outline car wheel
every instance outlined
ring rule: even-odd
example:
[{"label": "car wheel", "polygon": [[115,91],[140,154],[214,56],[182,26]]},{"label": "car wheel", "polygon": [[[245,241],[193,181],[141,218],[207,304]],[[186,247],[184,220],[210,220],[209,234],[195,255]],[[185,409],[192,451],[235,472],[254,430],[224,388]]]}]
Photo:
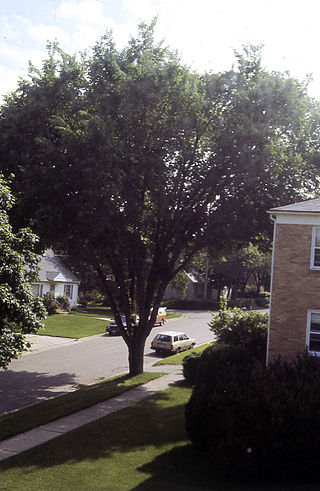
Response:
[{"label": "car wheel", "polygon": [[193,349],[195,345],[195,343],[192,343],[190,347],[190,349]]},{"label": "car wheel", "polygon": [[179,354],[181,352],[181,348],[179,346],[176,350],[176,354]]}]

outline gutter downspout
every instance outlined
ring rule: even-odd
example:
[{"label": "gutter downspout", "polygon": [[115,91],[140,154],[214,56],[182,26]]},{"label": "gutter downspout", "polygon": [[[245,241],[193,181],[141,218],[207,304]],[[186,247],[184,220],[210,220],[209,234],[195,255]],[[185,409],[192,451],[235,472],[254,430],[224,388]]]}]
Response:
[{"label": "gutter downspout", "polygon": [[267,340],[266,361],[266,366],[268,366],[269,360],[269,353],[270,331],[271,312],[272,302],[272,294],[273,284],[274,262],[275,251],[276,233],[276,216],[274,215],[270,215],[270,219],[274,222],[273,241],[272,261],[271,274],[271,278],[270,295],[269,310],[268,329]]}]

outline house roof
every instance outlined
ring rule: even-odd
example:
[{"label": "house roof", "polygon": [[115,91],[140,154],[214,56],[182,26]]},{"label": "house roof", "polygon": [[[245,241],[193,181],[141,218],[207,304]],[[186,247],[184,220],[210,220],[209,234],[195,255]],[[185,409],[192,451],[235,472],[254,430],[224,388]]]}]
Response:
[{"label": "house roof", "polygon": [[46,250],[40,261],[39,265],[40,267],[39,278],[41,282],[49,281],[56,282],[79,283],[80,282],[74,273],[72,273],[70,269],[65,266],[62,261],[60,256],[55,255],[52,250]]},{"label": "house roof", "polygon": [[318,199],[314,199],[296,203],[289,205],[273,208],[268,211],[269,214],[295,213],[302,214],[320,214],[320,198],[316,198]]}]

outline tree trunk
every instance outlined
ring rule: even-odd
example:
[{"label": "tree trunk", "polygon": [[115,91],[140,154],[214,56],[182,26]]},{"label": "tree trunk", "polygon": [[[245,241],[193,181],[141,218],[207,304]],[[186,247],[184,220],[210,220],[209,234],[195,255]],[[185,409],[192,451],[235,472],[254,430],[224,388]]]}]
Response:
[{"label": "tree trunk", "polygon": [[128,356],[129,364],[129,376],[135,376],[143,373],[144,363],[144,353],[145,339],[141,338],[137,336],[130,339],[128,343],[128,347],[129,357]]}]

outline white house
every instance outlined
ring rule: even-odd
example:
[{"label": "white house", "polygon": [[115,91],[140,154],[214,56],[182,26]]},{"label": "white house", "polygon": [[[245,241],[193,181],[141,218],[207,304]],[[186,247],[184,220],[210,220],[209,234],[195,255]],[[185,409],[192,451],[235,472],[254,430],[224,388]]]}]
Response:
[{"label": "white house", "polygon": [[71,307],[76,307],[78,296],[78,288],[80,282],[74,273],[63,264],[60,256],[54,254],[51,249],[45,251],[39,264],[40,268],[39,277],[39,281],[32,283],[32,289],[35,296],[42,297],[49,292],[54,297],[64,297],[68,298]]}]

